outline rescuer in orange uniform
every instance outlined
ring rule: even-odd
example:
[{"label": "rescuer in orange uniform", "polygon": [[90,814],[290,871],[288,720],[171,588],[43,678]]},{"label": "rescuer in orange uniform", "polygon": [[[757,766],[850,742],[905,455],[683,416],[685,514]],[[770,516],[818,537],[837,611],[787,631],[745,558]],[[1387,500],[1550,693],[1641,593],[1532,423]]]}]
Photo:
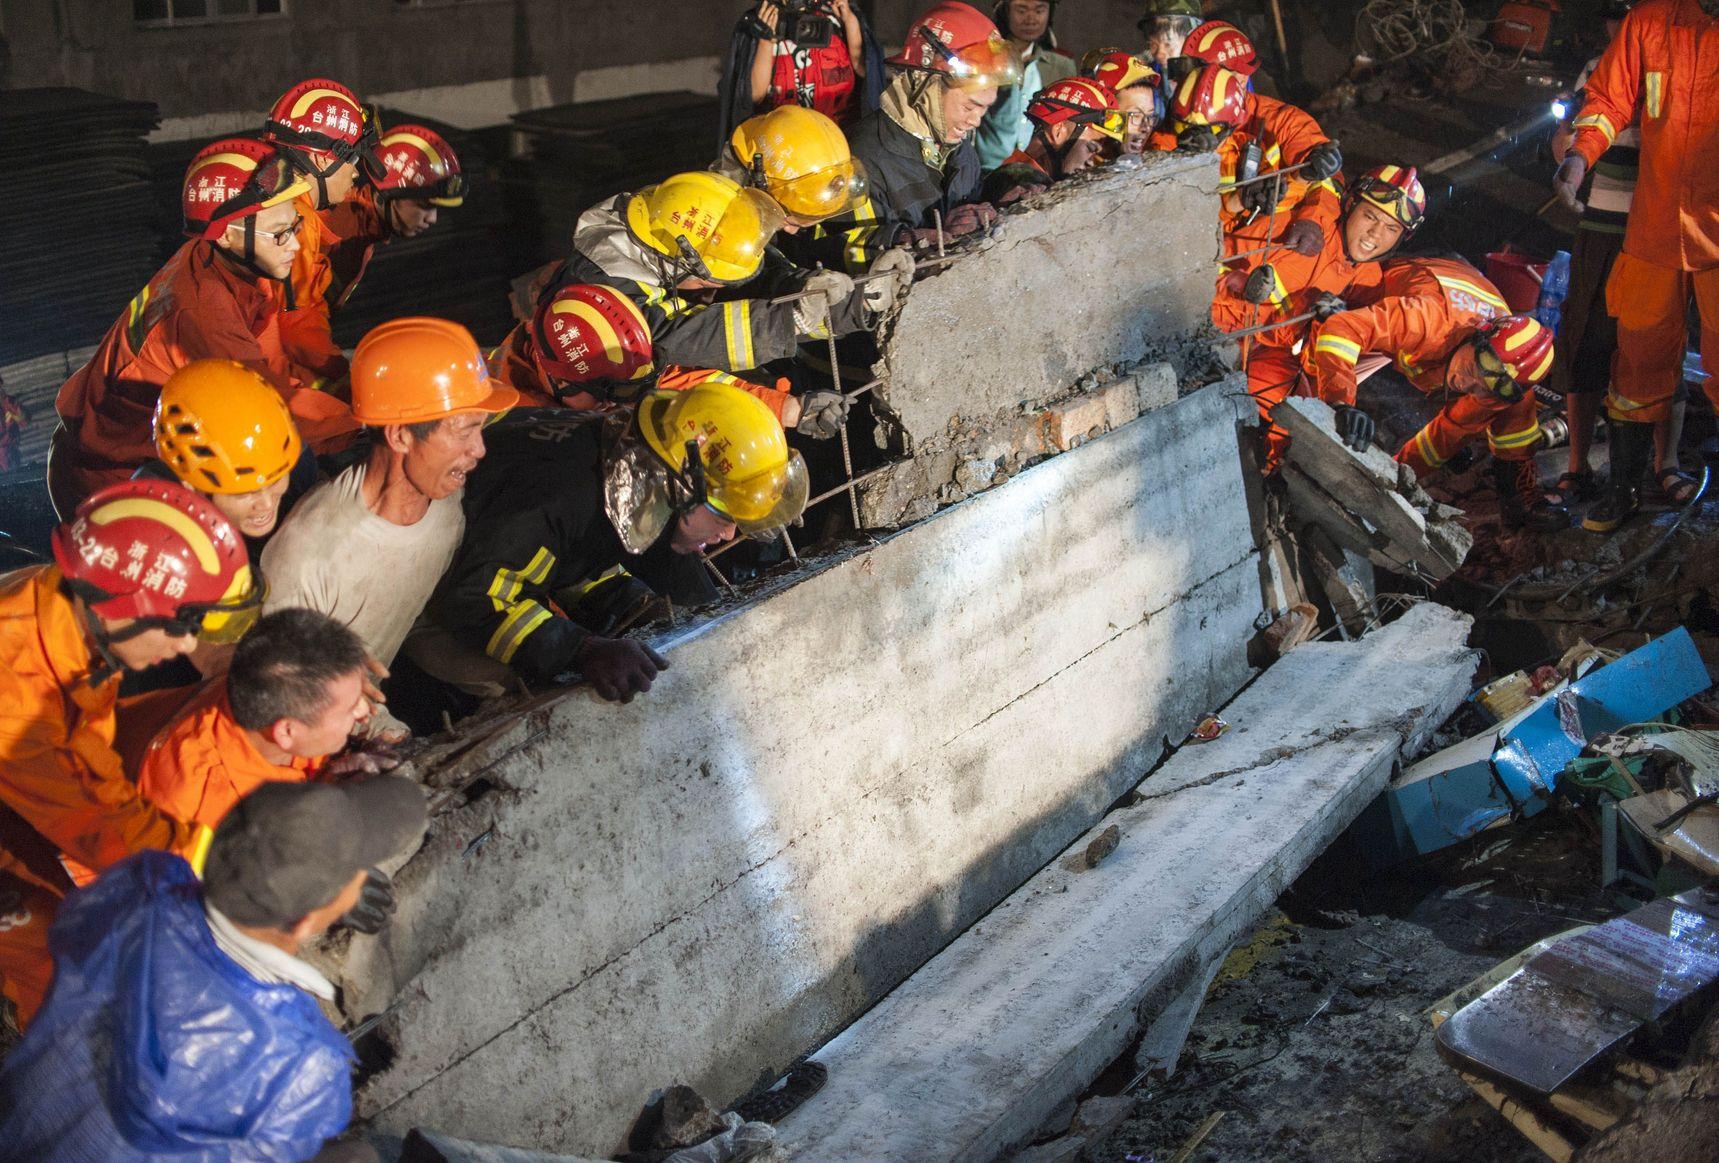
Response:
[{"label": "rescuer in orange uniform", "polygon": [[[1693,294],[1700,310],[1702,356],[1719,358],[1719,167],[1714,166],[1712,147],[1719,125],[1719,0],[1644,0],[1632,9],[1589,77],[1573,144],[1555,179],[1560,195],[1573,204],[1582,179],[1623,129],[1636,122],[1640,131],[1640,169],[1623,246],[1607,285],[1607,304],[1618,323],[1618,353],[1606,410],[1611,421],[1611,479],[1608,493],[1586,516],[1583,526],[1596,531],[1613,530],[1637,510],[1637,485],[1651,458],[1654,423],[1666,417],[1681,374],[1688,302]],[[1719,403],[1719,377],[1703,381],[1710,402]]]},{"label": "rescuer in orange uniform", "polygon": [[362,252],[366,244],[360,235],[366,227],[379,224],[360,217],[337,218],[331,213],[349,200],[362,172],[372,181],[380,180],[383,171],[375,151],[378,133],[356,95],[348,87],[322,77],[297,83],[278,99],[265,122],[264,136],[310,184],[296,202],[304,223],[299,252],[293,263],[290,284],[291,296],[281,323],[282,342],[295,365],[304,370],[306,383],[332,384],[348,376],[348,361],[331,334],[330,301],[334,275],[330,253],[343,242]]},{"label": "rescuer in orange uniform", "polygon": [[152,416],[162,384],[172,373],[196,359],[231,359],[261,373],[292,406],[300,386],[281,345],[279,329],[283,284],[299,247],[300,217],[292,201],[308,188],[271,148],[249,139],[225,139],[202,149],[191,162],[182,191],[185,230],[190,239],[149,282],[110,328],[87,364],[62,385],[55,406],[61,423],[53,436],[47,482],[57,513],[66,520],[82,500],[103,486],[125,480],[154,452]]},{"label": "rescuer in orange uniform", "polygon": [[386,755],[360,751],[332,763],[330,759],[347,748],[354,729],[372,714],[365,692],[368,659],[362,641],[348,628],[328,616],[301,608],[287,608],[266,616],[239,642],[226,676],[207,685],[150,743],[138,767],[138,789],[145,800],[177,819],[214,828],[238,800],[267,781],[299,782],[394,766]]},{"label": "rescuer in orange uniform", "polygon": [[1222,276],[1213,307],[1213,321],[1224,332],[1277,323],[1248,340],[1246,367],[1249,391],[1267,424],[1265,472],[1274,472],[1288,443],[1287,433],[1271,421],[1270,410],[1290,395],[1302,372],[1295,348],[1307,333],[1309,316],[1321,320],[1349,307],[1368,304],[1378,298],[1382,263],[1423,222],[1426,205],[1425,193],[1412,167],[1382,166],[1362,175],[1344,195],[1342,215],[1317,255],[1310,258],[1290,249],[1274,252],[1269,263],[1253,257],[1251,272],[1231,271]]},{"label": "rescuer in orange uniform", "polygon": [[[1240,29],[1224,21],[1205,21],[1186,39],[1180,59],[1237,73],[1246,80],[1242,122],[1220,153],[1222,182],[1299,166],[1304,168],[1283,178],[1244,186],[1222,197],[1227,254],[1281,241],[1309,257],[1317,253],[1340,211],[1338,188],[1332,183],[1342,168],[1342,154],[1311,115],[1298,107],[1254,91],[1252,80],[1260,63],[1253,43]],[[1250,145],[1257,149],[1257,162],[1249,151]]]},{"label": "rescuer in orange uniform", "polygon": [[45,936],[59,900],[72,887],[66,860],[97,872],[142,848],[176,851],[197,865],[209,831],[173,819],[143,801],[124,770],[116,746],[118,689],[123,671],[139,671],[190,652],[199,640],[234,641],[254,622],[261,599],[239,537],[214,507],[181,485],[155,481],[130,481],[111,486],[87,500],[53,536],[54,563],[0,576],[0,888],[10,906],[0,931],[0,969],[5,992],[26,1022],[42,999],[51,970]]},{"label": "rescuer in orange uniform", "polygon": [[1440,413],[1395,454],[1421,477],[1443,466],[1463,445],[1484,433],[1493,457],[1493,474],[1505,522],[1551,530],[1567,523],[1567,513],[1551,505],[1540,486],[1532,455],[1541,435],[1533,386],[1544,379],[1553,363],[1552,333],[1532,318],[1510,315],[1501,293],[1468,263],[1447,258],[1404,258],[1385,266],[1380,299],[1368,307],[1334,314],[1315,329],[1302,355],[1315,394],[1336,408],[1338,430],[1355,449],[1366,448],[1375,430],[1372,418],[1356,407],[1357,365],[1367,356],[1382,357],[1369,363],[1390,363],[1420,391],[1448,397]]},{"label": "rescuer in orange uniform", "polygon": [[1127,121],[1115,90],[1093,79],[1072,76],[1047,85],[1028,102],[1024,114],[1034,129],[1027,145],[1008,156],[999,167],[986,177],[980,195],[993,205],[1003,205],[1050,186],[1054,182],[1098,164],[1106,140],[1120,147],[1126,132]]}]

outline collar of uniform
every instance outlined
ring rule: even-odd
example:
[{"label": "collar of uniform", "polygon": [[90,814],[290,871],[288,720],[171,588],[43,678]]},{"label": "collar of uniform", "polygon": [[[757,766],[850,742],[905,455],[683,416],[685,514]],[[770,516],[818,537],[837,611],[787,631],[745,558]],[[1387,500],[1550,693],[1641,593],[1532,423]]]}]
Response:
[{"label": "collar of uniform", "polygon": [[[62,690],[69,692],[76,702],[81,692],[90,690],[87,680],[92,670],[91,652],[84,625],[77,612],[76,600],[62,589],[63,575],[56,564],[44,568],[37,580],[36,606],[37,622],[44,645],[49,641],[75,643],[75,656],[69,657],[58,649],[45,649],[44,653]],[[94,689],[105,692],[105,700],[111,702],[114,692],[104,689],[118,682],[117,673]]]},{"label": "collar of uniform", "polygon": [[293,985],[328,1002],[335,998],[335,987],[316,968],[283,950],[245,934],[228,918],[213,906],[205,902],[204,912],[217,947],[254,978],[265,983]]}]

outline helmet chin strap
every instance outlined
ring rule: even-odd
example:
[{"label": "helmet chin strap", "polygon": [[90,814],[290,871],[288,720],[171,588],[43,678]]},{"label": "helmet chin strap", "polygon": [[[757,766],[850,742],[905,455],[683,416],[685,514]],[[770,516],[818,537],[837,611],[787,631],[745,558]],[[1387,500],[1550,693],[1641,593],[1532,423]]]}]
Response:
[{"label": "helmet chin strap", "polygon": [[98,660],[87,679],[88,685],[93,688],[99,686],[113,675],[121,672],[126,668],[110,650],[114,642],[123,641],[140,633],[146,628],[130,627],[127,632],[116,635],[110,633],[85,599],[79,603],[87,634]]}]

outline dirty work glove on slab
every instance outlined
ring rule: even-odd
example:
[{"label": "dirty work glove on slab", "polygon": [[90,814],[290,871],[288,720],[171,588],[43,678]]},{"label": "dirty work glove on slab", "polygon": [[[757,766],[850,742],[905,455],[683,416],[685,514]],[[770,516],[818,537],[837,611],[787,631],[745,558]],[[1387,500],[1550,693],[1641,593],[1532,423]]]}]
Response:
[{"label": "dirty work glove on slab", "polygon": [[1282,236],[1281,244],[1292,251],[1307,257],[1317,256],[1325,245],[1325,233],[1317,223],[1310,220],[1299,220],[1291,223]]},{"label": "dirty work glove on slab", "polygon": [[1281,177],[1266,177],[1243,187],[1240,192],[1240,202],[1244,208],[1256,214],[1269,214],[1273,212],[1281,199],[1283,184]]},{"label": "dirty work glove on slab", "polygon": [[853,280],[843,272],[832,270],[818,270],[809,275],[799,290],[807,296],[796,303],[794,309],[796,332],[814,338],[826,338],[830,333],[829,321],[837,307],[845,303],[854,292]]},{"label": "dirty work glove on slab", "polygon": [[575,662],[582,676],[591,683],[600,697],[611,702],[630,703],[636,694],[648,692],[658,674],[669,667],[669,661],[650,647],[629,639],[606,639],[593,636],[587,639]]},{"label": "dirty work glove on slab", "polygon": [[1335,429],[1349,447],[1358,452],[1365,451],[1372,443],[1376,430],[1375,422],[1370,415],[1358,408],[1351,406],[1337,406],[1335,410]]},{"label": "dirty work glove on slab", "polygon": [[863,286],[864,306],[875,315],[885,314],[892,308],[900,295],[912,281],[916,265],[912,256],[906,248],[894,247],[879,255],[869,268],[869,277]]},{"label": "dirty work glove on slab", "polygon": [[1206,153],[1214,151],[1218,146],[1220,139],[1216,130],[1209,126],[1195,126],[1185,130],[1179,135],[1175,153]]},{"label": "dirty work glove on slab", "polygon": [[1305,155],[1300,175],[1306,180],[1316,182],[1326,180],[1334,176],[1342,169],[1342,155],[1336,142],[1326,141],[1316,146]]},{"label": "dirty work glove on slab", "polygon": [[998,221],[997,211],[989,203],[968,203],[954,207],[944,219],[944,234],[949,237],[960,237],[990,229]]},{"label": "dirty work glove on slab", "polygon": [[831,390],[810,390],[800,396],[802,412],[796,428],[799,433],[817,439],[827,439],[837,435],[846,422],[851,401],[841,393]]},{"label": "dirty work glove on slab", "polygon": [[1271,301],[1277,282],[1275,268],[1270,264],[1263,264],[1248,276],[1243,288],[1242,297],[1251,304],[1265,304]]},{"label": "dirty work glove on slab", "polygon": [[1316,320],[1323,321],[1338,313],[1348,310],[1345,300],[1335,293],[1327,291],[1321,293],[1311,307]]},{"label": "dirty work glove on slab", "polygon": [[374,935],[384,928],[396,910],[397,905],[391,878],[379,869],[369,869],[358,901],[341,919],[340,924],[358,933]]}]

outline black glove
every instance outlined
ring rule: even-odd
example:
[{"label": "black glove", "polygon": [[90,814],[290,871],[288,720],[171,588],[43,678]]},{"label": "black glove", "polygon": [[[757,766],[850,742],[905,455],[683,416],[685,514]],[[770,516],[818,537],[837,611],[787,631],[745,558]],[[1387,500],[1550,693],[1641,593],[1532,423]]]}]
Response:
[{"label": "black glove", "polygon": [[1346,302],[1338,295],[1332,292],[1327,291],[1321,293],[1313,303],[1312,310],[1317,321],[1323,321],[1338,313],[1347,310]]},{"label": "black glove", "polygon": [[1325,245],[1325,234],[1321,227],[1312,220],[1303,219],[1292,222],[1283,235],[1281,241],[1283,246],[1297,253],[1307,257],[1317,256]]},{"label": "black glove", "polygon": [[1210,126],[1193,126],[1182,131],[1178,137],[1176,153],[1209,153],[1216,149],[1220,140],[1217,130]]},{"label": "black glove", "polygon": [[593,636],[587,639],[576,663],[582,677],[591,682],[600,697],[611,702],[630,703],[635,694],[648,692],[660,671],[669,668],[668,660],[648,646],[628,639],[608,639]]},{"label": "black glove", "polygon": [[1241,188],[1240,199],[1243,208],[1258,214],[1269,214],[1273,212],[1281,199],[1283,191],[1283,182],[1281,177],[1270,176],[1261,178]]},{"label": "black glove", "polygon": [[1304,179],[1315,182],[1323,181],[1336,175],[1342,168],[1342,155],[1336,142],[1326,141],[1316,146],[1307,153],[1303,160],[1304,167],[1300,173]]},{"label": "black glove", "polygon": [[1271,301],[1277,284],[1276,272],[1272,264],[1264,264],[1249,274],[1243,289],[1243,298],[1251,304],[1265,304]]},{"label": "black glove", "polygon": [[1376,431],[1375,422],[1370,415],[1358,408],[1344,405],[1335,408],[1335,429],[1349,447],[1357,452],[1364,451],[1371,445]]},{"label": "black glove", "polygon": [[851,401],[841,393],[828,389],[807,391],[800,396],[801,414],[795,429],[802,434],[817,439],[827,439],[837,435],[846,422]]},{"label": "black glove", "polygon": [[362,887],[359,900],[341,919],[339,923],[356,932],[372,936],[383,929],[396,910],[396,901],[391,878],[379,869],[372,868],[367,871],[366,881]]}]

